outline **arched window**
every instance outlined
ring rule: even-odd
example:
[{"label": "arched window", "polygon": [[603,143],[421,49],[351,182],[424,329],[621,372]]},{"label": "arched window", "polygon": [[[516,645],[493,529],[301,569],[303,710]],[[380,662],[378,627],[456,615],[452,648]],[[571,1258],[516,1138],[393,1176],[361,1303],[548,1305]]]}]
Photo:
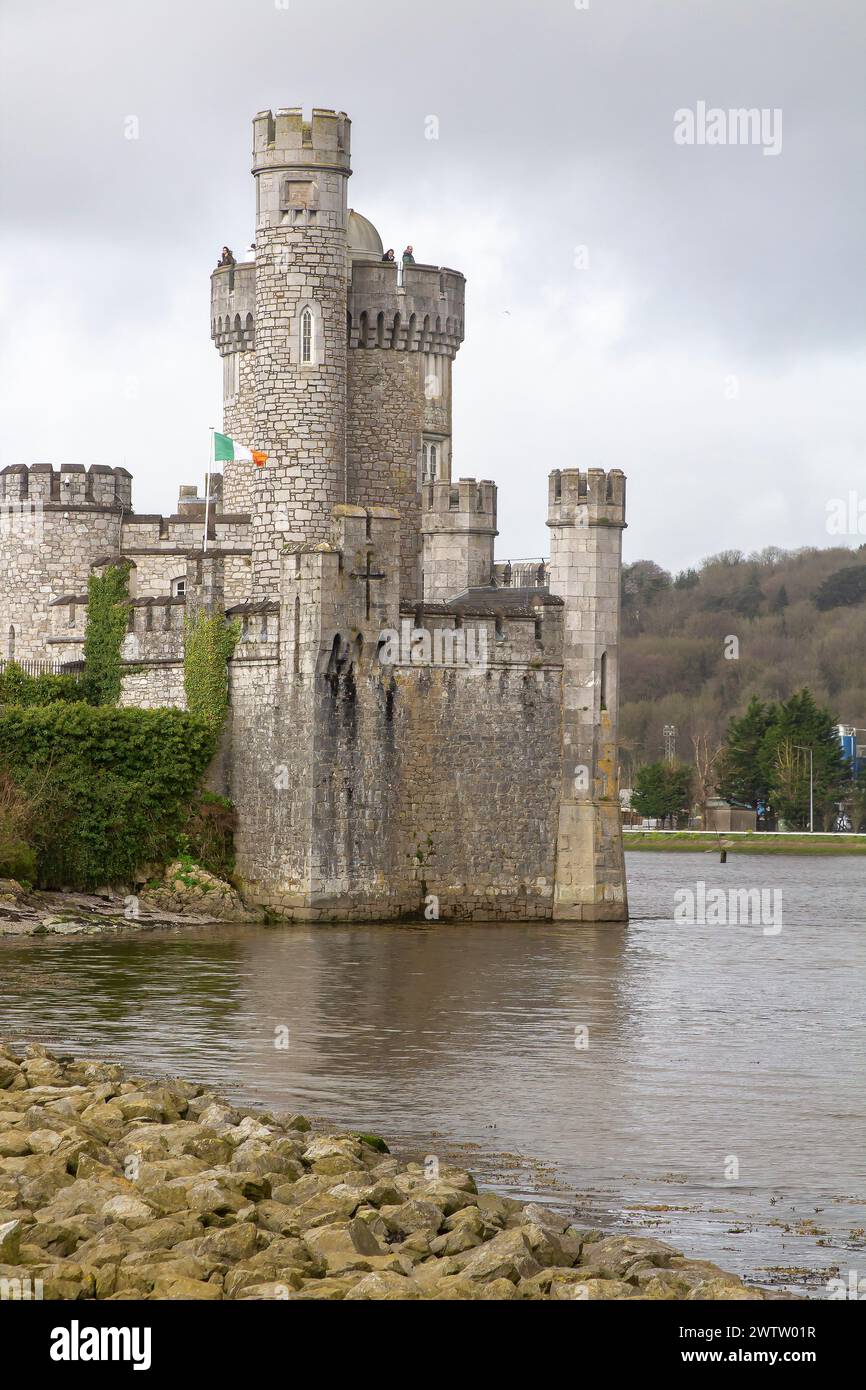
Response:
[{"label": "arched window", "polygon": [[428,447],[426,443],[422,447],[422,480],[426,481],[428,477]]},{"label": "arched window", "polygon": [[313,318],[310,309],[304,309],[301,316],[301,362],[307,365],[313,361]]},{"label": "arched window", "polygon": [[429,451],[429,472],[431,479],[435,480],[437,476],[437,446],[431,443]]},{"label": "arched window", "polygon": [[600,670],[600,707],[603,711],[607,709],[607,653],[603,652],[601,657]]},{"label": "arched window", "polygon": [[10,625],[8,633],[7,648],[7,657],[9,661],[13,661],[15,658],[15,647],[16,637],[14,625]]}]

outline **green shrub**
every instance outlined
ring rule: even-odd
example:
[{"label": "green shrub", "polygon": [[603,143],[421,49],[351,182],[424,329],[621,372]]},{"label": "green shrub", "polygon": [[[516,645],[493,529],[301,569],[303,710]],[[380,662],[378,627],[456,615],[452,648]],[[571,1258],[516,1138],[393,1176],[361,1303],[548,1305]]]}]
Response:
[{"label": "green shrub", "polygon": [[200,865],[209,872],[223,879],[231,879],[235,869],[234,848],[234,833],[236,826],[236,814],[232,803],[227,799],[207,791],[201,791],[194,800],[184,826],[182,851],[188,854],[194,862]]},{"label": "green shrub", "polygon": [[176,709],[145,710],[57,703],[39,707],[7,707],[0,711],[0,765],[25,797],[39,800],[39,812],[31,831],[31,842],[38,859],[38,886],[89,889],[100,883],[128,883],[140,864],[165,863],[176,853],[178,839],[201,778],[214,751],[215,732],[208,722]]},{"label": "green shrub", "polygon": [[78,678],[74,675],[58,674],[27,675],[17,662],[8,662],[0,674],[0,705],[11,704],[26,706],[43,705],[61,701],[72,702],[81,701],[84,696],[82,686]]},{"label": "green shrub", "polygon": [[27,797],[4,769],[0,769],[0,878],[11,878],[28,887],[36,880],[37,874],[36,854],[29,837],[38,801]]}]

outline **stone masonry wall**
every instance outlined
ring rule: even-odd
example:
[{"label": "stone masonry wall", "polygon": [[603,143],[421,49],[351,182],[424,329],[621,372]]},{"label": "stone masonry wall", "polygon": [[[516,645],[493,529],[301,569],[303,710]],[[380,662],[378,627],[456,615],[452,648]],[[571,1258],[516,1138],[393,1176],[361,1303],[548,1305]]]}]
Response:
[{"label": "stone masonry wall", "polygon": [[238,864],[250,897],[295,920],[422,918],[425,894],[436,894],[442,919],[547,918],[552,914],[556,825],[559,789],[561,671],[557,668],[502,667],[483,670],[380,666],[374,656],[327,671],[293,674],[267,663],[231,663],[232,764],[230,793],[239,809]]},{"label": "stone masonry wall", "polygon": [[314,720],[307,687],[317,679],[298,674],[289,679],[284,667],[260,661],[245,661],[236,656],[230,664],[230,710],[228,724],[228,783],[225,789],[240,810],[235,845],[238,867],[246,882],[248,895],[256,901],[279,908],[289,916],[304,905],[310,873],[312,803],[316,790],[312,758]]},{"label": "stone masonry wall", "polygon": [[395,672],[394,720],[396,741],[401,750],[401,776],[397,812],[398,859],[421,857],[424,862],[415,871],[427,894],[436,894],[442,919],[549,918],[552,912],[555,844],[559,794],[561,672],[557,667],[491,666],[477,671],[399,667]]},{"label": "stone masonry wall", "polygon": [[401,598],[410,600],[420,597],[420,493],[418,473],[425,405],[422,354],[370,348],[351,350],[348,355],[348,395],[347,450],[348,502],[361,505],[378,504],[393,506],[400,511]]},{"label": "stone masonry wall", "polygon": [[123,675],[120,702],[121,706],[151,709],[160,708],[185,708],[185,699],[183,677],[183,662],[181,660],[158,665],[149,666],[145,671]]},{"label": "stone masonry wall", "polygon": [[[261,447],[258,442],[255,399],[256,387],[256,362],[255,351],[237,352],[238,392],[232,399],[224,404],[223,431],[237,442],[249,448]],[[249,513],[252,505],[254,466],[241,462],[227,462],[223,469],[223,511],[233,513]]]}]

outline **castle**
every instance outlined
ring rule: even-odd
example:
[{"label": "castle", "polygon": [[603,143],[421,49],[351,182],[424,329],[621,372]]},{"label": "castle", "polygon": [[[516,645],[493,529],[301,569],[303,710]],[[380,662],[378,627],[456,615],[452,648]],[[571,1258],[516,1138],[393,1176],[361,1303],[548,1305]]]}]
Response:
[{"label": "castle", "polygon": [[81,659],[89,573],[124,556],[132,568],[122,703],[138,706],[183,706],[184,614],[201,610],[239,620],[242,634],[229,665],[230,712],[210,782],[238,808],[237,863],[248,897],[290,920],[384,920],[397,918],[626,920],[627,912],[617,780],[619,590],[626,479],[620,471],[556,469],[549,476],[550,561],[495,563],[497,491],[493,481],[452,477],[452,371],[464,333],[464,275],[450,268],[385,260],[378,231],[347,205],[351,124],[343,112],[284,109],[253,118],[256,235],[251,260],[219,266],[211,276],[211,335],[224,363],[224,432],[270,456],[264,468],[233,461],[211,476],[208,507],[195,487],[183,486],[173,516],[141,515],[132,510],[131,477],[123,468],[13,465],[0,473],[0,632],[4,658],[71,664]]}]

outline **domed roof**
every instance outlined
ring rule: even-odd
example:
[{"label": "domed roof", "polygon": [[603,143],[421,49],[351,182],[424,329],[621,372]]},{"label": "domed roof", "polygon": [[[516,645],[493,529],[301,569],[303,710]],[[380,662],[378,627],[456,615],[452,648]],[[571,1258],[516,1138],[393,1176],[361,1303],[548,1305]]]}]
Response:
[{"label": "domed roof", "polygon": [[381,261],[384,249],[380,235],[371,222],[353,209],[350,209],[348,214],[347,237],[349,253],[353,260]]}]

